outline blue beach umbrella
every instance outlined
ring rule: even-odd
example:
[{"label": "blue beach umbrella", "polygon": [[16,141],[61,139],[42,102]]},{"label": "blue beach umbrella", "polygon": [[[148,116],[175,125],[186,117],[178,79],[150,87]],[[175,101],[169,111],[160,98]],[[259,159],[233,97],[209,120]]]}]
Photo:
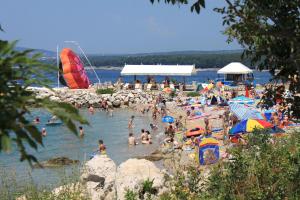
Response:
[{"label": "blue beach umbrella", "polygon": [[167,123],[173,123],[174,122],[174,118],[170,116],[166,116],[162,118],[162,122]]}]

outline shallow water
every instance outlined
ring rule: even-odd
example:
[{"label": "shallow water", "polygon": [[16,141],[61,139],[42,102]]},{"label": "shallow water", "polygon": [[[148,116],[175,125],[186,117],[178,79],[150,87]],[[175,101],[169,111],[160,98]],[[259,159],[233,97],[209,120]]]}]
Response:
[{"label": "shallow water", "polygon": [[[68,130],[64,125],[54,126],[47,126],[45,125],[50,116],[47,112],[40,110],[34,110],[33,112],[32,120],[36,116],[40,116],[41,122],[38,126],[39,128],[46,127],[47,133],[47,137],[44,138],[44,147],[39,147],[38,152],[30,150],[38,159],[40,162],[54,157],[63,156],[82,161],[89,159],[91,153],[97,149],[99,139],[103,140],[107,148],[107,154],[118,164],[130,158],[148,154],[158,147],[160,140],[159,131],[152,133],[154,143],[151,145],[144,145],[140,144],[134,147],[128,147],[127,140],[129,131],[127,127],[128,121],[131,115],[135,115],[135,127],[133,131],[136,137],[140,135],[140,129],[150,129],[149,125],[152,120],[149,115],[145,114],[145,115],[128,110],[115,110],[113,117],[108,116],[105,112],[97,110],[94,115],[89,114],[87,110],[85,109],[80,112],[89,122],[91,126],[83,126],[85,133],[84,138],[80,139]],[[0,168],[7,170],[11,170],[16,171],[17,180],[22,181],[30,178],[27,172],[31,172],[33,180],[40,185],[57,185],[60,176],[62,176],[62,170],[58,169],[37,169],[31,170],[27,162],[19,162],[19,155],[17,151],[14,151],[9,154],[0,153]],[[65,171],[69,172],[71,167],[67,167]]]}]

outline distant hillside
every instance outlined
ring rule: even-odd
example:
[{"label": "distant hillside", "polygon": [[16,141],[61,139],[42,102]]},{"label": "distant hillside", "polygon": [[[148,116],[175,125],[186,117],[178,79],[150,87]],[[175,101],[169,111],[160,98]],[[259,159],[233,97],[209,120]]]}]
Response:
[{"label": "distant hillside", "polygon": [[[43,54],[43,57],[52,58],[56,57],[56,52],[51,51],[42,49],[34,49],[34,53],[39,53]],[[16,47],[15,50],[20,51],[22,51],[30,49],[31,48],[21,47]]]},{"label": "distant hillside", "polygon": [[[222,67],[231,62],[242,62],[247,65],[250,66],[249,60],[241,60],[242,50],[219,50],[217,51],[185,51],[163,52],[144,53],[132,54],[113,54],[105,55],[89,54],[88,57],[91,62],[93,66],[99,66],[97,67],[106,66],[119,67],[124,66],[125,63],[130,64],[191,64],[195,64],[196,68],[218,68]],[[45,56],[41,59],[46,61],[52,63],[56,62],[56,52],[40,49],[35,49],[34,52],[38,52],[43,54]],[[24,50],[29,49],[22,47],[17,47],[16,50]],[[85,62],[85,58],[81,60]]]},{"label": "distant hillside", "polygon": [[231,62],[242,62],[247,65],[251,65],[248,60],[241,60],[242,50],[235,50],[233,51],[179,51],[173,52],[151,53],[134,54],[114,55],[89,55],[89,58],[93,65],[98,66],[123,66],[125,63],[130,64],[195,64],[196,68],[217,68],[222,67],[227,64]]}]

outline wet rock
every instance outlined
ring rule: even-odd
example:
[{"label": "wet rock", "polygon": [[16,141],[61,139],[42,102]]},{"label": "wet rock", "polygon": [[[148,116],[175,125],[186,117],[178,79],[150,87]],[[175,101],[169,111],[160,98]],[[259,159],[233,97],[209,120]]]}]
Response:
[{"label": "wet rock", "polygon": [[56,157],[58,158],[53,158],[46,161],[40,162],[39,164],[35,164],[34,167],[37,168],[52,168],[66,166],[66,165],[79,164],[79,160],[73,160],[69,158],[65,157]]}]

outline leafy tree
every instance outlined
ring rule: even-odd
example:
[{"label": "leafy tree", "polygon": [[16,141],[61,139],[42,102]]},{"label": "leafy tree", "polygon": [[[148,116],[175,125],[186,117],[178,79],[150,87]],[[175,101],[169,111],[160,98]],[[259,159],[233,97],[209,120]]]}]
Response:
[{"label": "leafy tree", "polygon": [[38,60],[40,56],[39,54],[32,54],[32,51],[28,50],[20,52],[14,50],[16,42],[11,42],[0,40],[0,152],[6,152],[10,151],[13,143],[15,143],[21,155],[20,159],[21,161],[26,160],[32,165],[32,161],[37,162],[37,159],[32,155],[27,153],[25,146],[28,144],[32,149],[37,149],[39,144],[43,146],[43,140],[40,131],[37,127],[30,122],[26,117],[30,112],[30,104],[34,103],[35,106],[45,109],[62,120],[73,133],[77,134],[77,129],[74,123],[74,121],[87,124],[87,121],[80,116],[78,110],[66,103],[52,102],[47,98],[40,99],[32,92],[28,90],[30,86],[34,84],[47,87],[48,80],[42,75],[47,71],[51,71],[51,67],[42,63]]}]

